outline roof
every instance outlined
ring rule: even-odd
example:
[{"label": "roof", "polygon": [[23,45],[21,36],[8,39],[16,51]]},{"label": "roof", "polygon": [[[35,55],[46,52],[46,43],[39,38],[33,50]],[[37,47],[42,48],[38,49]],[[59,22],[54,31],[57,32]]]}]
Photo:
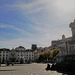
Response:
[{"label": "roof", "polygon": [[22,46],[18,46],[20,47],[16,47],[15,50],[16,50],[20,48],[27,49]]},{"label": "roof", "polygon": [[11,51],[9,49],[5,48],[1,48],[0,51]]}]

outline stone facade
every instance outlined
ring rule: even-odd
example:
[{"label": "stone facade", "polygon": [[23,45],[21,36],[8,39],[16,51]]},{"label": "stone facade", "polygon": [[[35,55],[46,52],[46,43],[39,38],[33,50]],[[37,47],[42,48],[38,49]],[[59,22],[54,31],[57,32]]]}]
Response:
[{"label": "stone facade", "polygon": [[73,59],[75,59],[75,19],[74,22],[70,23],[70,25],[72,33],[72,37],[66,38],[65,37],[64,35],[63,35],[61,40],[59,40],[63,42],[62,45],[61,47],[60,45],[60,49],[59,53],[56,58],[56,62],[58,62],[58,63],[64,60],[64,59],[67,55],[68,61],[71,57],[71,61]]}]

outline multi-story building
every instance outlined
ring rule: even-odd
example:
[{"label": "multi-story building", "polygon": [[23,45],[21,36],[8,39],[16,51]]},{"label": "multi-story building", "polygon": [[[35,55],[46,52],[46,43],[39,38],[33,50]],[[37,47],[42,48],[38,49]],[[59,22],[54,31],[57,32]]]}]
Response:
[{"label": "multi-story building", "polygon": [[30,49],[27,49],[21,46],[17,47],[16,48],[11,50],[7,49],[0,49],[1,63],[8,61],[13,62],[20,62],[21,60],[22,59],[24,63],[28,61],[34,61],[34,51]]},{"label": "multi-story building", "polygon": [[17,47],[15,49],[16,54],[16,58],[15,61],[19,61],[20,62],[21,57],[24,61],[25,63],[25,58],[26,54],[25,51],[26,53],[26,48],[25,48],[21,46]]},{"label": "multi-story building", "polygon": [[38,49],[37,48],[37,45],[36,44],[32,44],[32,45],[31,49],[34,50]]},{"label": "multi-story building", "polygon": [[31,61],[34,61],[34,51],[30,49],[27,49],[25,53],[26,53],[26,60],[29,61],[27,60]]},{"label": "multi-story building", "polygon": [[25,61],[23,62],[28,61],[34,61],[34,51],[30,49],[27,49],[21,46],[20,46],[16,48],[15,47],[16,55],[16,60],[20,61],[21,58]]},{"label": "multi-story building", "polygon": [[1,63],[4,63],[9,60],[9,56],[10,50],[5,48],[1,48],[3,49],[0,49],[0,51]]}]

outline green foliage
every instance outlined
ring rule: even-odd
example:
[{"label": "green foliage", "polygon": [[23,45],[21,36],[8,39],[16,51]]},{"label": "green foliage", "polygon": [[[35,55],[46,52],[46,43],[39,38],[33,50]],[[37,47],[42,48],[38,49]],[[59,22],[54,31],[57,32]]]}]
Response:
[{"label": "green foliage", "polygon": [[55,60],[56,56],[59,52],[59,49],[54,49],[53,51],[49,50],[49,51],[42,52],[39,57],[38,60],[40,62],[52,62],[52,60]]},{"label": "green foliage", "polygon": [[56,56],[59,52],[59,49],[54,49],[53,54],[53,58],[55,61]]},{"label": "green foliage", "polygon": [[39,57],[39,61],[42,62],[47,62],[51,59],[52,55],[52,52],[50,51],[46,51],[42,53],[41,53]]}]

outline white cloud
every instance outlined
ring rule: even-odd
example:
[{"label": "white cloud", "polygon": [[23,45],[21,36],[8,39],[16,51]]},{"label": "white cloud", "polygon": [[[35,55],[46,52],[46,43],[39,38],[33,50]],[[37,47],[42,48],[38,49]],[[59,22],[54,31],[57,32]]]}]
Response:
[{"label": "white cloud", "polygon": [[23,34],[24,35],[30,36],[33,35],[28,32],[24,30],[14,26],[15,25],[12,25],[0,24],[0,28],[11,28]]},{"label": "white cloud", "polygon": [[[71,0],[67,1],[69,0],[64,1],[66,0],[55,0],[57,1],[53,0],[34,0],[33,2],[29,3],[25,4],[27,3],[24,3],[20,0],[20,3],[16,3],[12,5],[8,5],[7,8],[9,7],[9,9],[18,9],[21,13],[21,15],[26,16],[27,19],[33,23],[33,25],[31,25],[33,30],[38,32],[35,35],[27,32],[26,31],[19,28],[14,27],[16,26],[10,25],[12,26],[8,25],[0,25],[0,27],[7,27],[12,28],[30,37],[26,38],[21,38],[23,37],[15,39],[6,41],[2,41],[0,42],[0,46],[13,47],[20,45],[23,45],[25,48],[25,45],[28,49],[29,47],[32,43],[35,43],[41,46],[47,46],[51,44],[49,43],[53,40],[61,39],[61,35],[64,34],[67,36],[70,36],[71,34],[69,29],[71,29],[67,27],[69,27],[69,23],[75,18],[75,8],[74,10],[75,6],[74,8],[69,8],[71,9],[69,10],[68,6],[66,8],[67,3],[68,5],[74,3],[73,4],[72,7],[75,5],[75,1],[73,0]],[[62,3],[67,2],[65,4],[65,6],[60,2],[65,1]],[[72,1],[74,2],[71,3],[69,2]],[[62,6],[60,5],[62,4]]]},{"label": "white cloud", "polygon": [[[39,38],[40,39],[34,38],[16,38],[18,39],[8,40],[4,41],[6,40],[2,41],[0,41],[0,47],[4,47],[9,48],[16,47],[21,45],[27,48],[31,48],[31,44],[37,44],[38,46],[42,45],[40,46],[46,46],[47,42],[48,41],[43,40],[45,39]],[[50,43],[50,42],[49,41],[49,43]]]}]

